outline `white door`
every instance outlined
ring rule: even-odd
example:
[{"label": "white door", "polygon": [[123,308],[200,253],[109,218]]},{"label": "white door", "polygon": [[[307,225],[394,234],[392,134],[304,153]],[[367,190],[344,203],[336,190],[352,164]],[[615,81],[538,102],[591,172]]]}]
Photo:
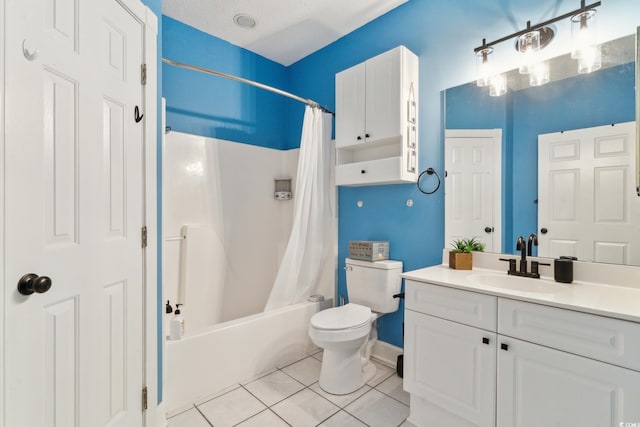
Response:
[{"label": "white door", "polygon": [[[143,251],[140,238],[143,221],[143,121],[134,121],[134,106],[142,106],[143,92],[139,74],[143,56],[143,25],[116,1],[62,1],[26,0],[6,2],[6,121],[5,314],[5,426],[28,427],[59,426],[143,426],[141,399],[143,372]],[[26,296],[17,292],[17,282],[26,272],[51,278],[51,290]]]},{"label": "white door", "polygon": [[404,389],[428,401],[424,414],[428,419],[424,420],[427,425],[440,426],[470,426],[495,427],[496,372],[496,354],[495,333],[407,310],[405,314],[405,337]]},{"label": "white door", "polygon": [[635,156],[635,122],[539,135],[538,209],[539,245],[539,256],[556,257],[564,255],[575,256],[579,259],[607,263],[640,265],[640,199],[636,196],[634,188]]},{"label": "white door", "polygon": [[485,244],[485,252],[501,252],[502,225],[501,216],[501,129],[493,130],[445,130],[445,137],[445,248],[450,248],[450,244],[454,239],[469,238],[477,238]]},{"label": "white door", "polygon": [[618,426],[627,423],[637,423],[640,417],[640,373],[626,369],[518,340],[499,336],[499,345],[508,344],[506,350],[498,349],[498,386],[497,427],[529,427],[552,426],[574,427],[595,426]]}]

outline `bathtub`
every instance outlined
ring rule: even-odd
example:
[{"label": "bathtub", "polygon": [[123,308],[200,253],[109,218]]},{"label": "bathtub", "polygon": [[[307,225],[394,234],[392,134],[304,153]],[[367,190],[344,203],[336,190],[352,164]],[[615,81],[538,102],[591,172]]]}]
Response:
[{"label": "bathtub", "polygon": [[305,302],[263,313],[260,313],[215,325],[193,336],[187,336],[177,341],[166,341],[165,383],[164,387],[167,412],[171,415],[232,385],[254,378],[271,369],[295,360],[315,349],[308,335],[308,326],[312,315],[321,309],[332,305],[332,300],[321,302]]}]

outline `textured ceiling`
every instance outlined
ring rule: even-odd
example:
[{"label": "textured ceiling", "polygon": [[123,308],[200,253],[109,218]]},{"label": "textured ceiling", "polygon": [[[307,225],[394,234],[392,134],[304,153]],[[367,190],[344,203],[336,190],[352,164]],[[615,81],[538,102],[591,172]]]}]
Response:
[{"label": "textured ceiling", "polygon": [[[163,0],[163,14],[222,39],[287,66],[327,45],[409,0]],[[251,29],[241,28],[234,23],[233,17],[239,13],[249,14],[256,20],[256,26]]]}]

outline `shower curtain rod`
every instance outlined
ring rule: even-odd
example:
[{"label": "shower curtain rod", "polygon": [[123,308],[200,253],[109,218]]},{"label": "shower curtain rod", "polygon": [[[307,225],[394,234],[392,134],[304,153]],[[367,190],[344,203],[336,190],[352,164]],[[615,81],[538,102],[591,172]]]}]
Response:
[{"label": "shower curtain rod", "polygon": [[248,79],[201,67],[178,62],[164,58],[162,58],[162,62],[166,63],[173,66],[225,78],[256,87],[265,90],[290,98],[308,105],[312,107],[318,108],[327,113],[334,114],[333,112],[316,102],[310,99],[306,99],[282,90],[260,83]]}]

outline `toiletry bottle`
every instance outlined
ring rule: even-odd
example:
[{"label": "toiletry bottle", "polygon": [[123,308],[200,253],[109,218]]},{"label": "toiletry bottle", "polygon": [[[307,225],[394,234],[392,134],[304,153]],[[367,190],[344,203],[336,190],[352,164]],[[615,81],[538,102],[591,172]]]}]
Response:
[{"label": "toiletry bottle", "polygon": [[177,340],[181,339],[184,332],[184,318],[179,307],[179,306],[183,304],[176,304],[175,315],[171,321],[170,336],[171,340]]}]

